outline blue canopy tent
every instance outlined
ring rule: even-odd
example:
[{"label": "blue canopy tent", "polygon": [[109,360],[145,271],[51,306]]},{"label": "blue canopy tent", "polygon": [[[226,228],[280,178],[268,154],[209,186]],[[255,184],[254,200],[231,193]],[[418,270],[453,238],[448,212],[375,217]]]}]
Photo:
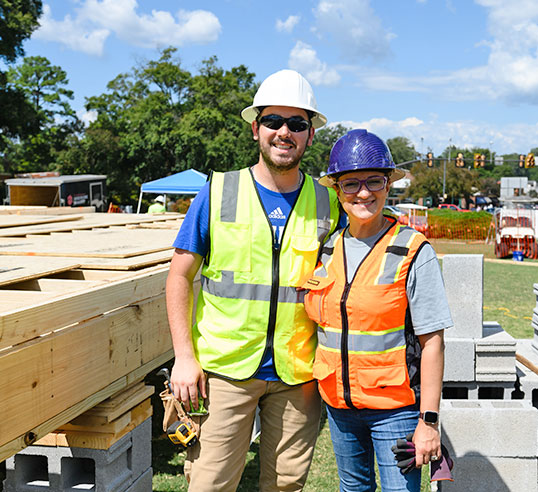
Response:
[{"label": "blue canopy tent", "polygon": [[172,175],[142,184],[138,204],[137,213],[140,213],[142,197],[143,193],[148,193],[161,194],[165,196],[165,202],[167,194],[191,194],[196,195],[207,181],[207,175],[193,169],[189,169]]}]

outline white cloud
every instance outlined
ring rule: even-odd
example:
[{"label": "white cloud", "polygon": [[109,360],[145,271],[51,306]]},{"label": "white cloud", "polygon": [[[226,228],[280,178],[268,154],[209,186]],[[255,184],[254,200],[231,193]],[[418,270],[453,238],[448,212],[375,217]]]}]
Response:
[{"label": "white cloud", "polygon": [[169,11],[152,10],[151,14],[139,13],[137,0],[82,0],[74,18],[67,14],[61,21],[53,20],[50,5],[44,4],[44,16],[40,19],[41,27],[35,34],[36,38],[59,42],[74,50],[96,55],[102,55],[106,38],[113,33],[120,39],[132,45],[151,48],[166,45],[180,46],[188,43],[204,44],[216,41],[221,31],[219,19],[213,13],[203,10],[179,10],[174,17]]},{"label": "white cloud", "polygon": [[321,85],[332,86],[337,84],[340,80],[340,76],[335,69],[328,67],[326,63],[320,61],[315,50],[309,45],[299,40],[290,53],[289,61],[288,63],[289,67],[301,73],[314,85]]},{"label": "white cloud", "polygon": [[499,155],[513,153],[526,153],[530,151],[529,142],[538,142],[538,124],[503,124],[502,126],[469,120],[465,120],[453,122],[447,121],[439,121],[434,114],[428,122],[415,117],[409,117],[402,120],[392,120],[388,118],[375,118],[362,122],[350,121],[331,122],[330,127],[339,123],[348,128],[363,128],[376,134],[385,140],[399,136],[407,137],[413,144],[417,152],[425,153],[431,148],[436,155],[440,154],[451,144],[459,148],[471,149],[475,147],[490,148]]},{"label": "white cloud", "polygon": [[80,120],[82,121],[85,126],[88,126],[89,124],[97,119],[98,115],[97,111],[93,110],[88,111],[84,109],[85,110],[81,110],[77,111],[77,115]]},{"label": "white cloud", "polygon": [[390,52],[390,42],[395,36],[383,27],[380,20],[370,5],[370,0],[320,0],[313,12],[316,19],[316,25],[315,30],[321,38],[327,38],[338,46],[342,55],[346,58],[352,60],[371,58],[377,59],[386,57]]},{"label": "white cloud", "polygon": [[298,23],[300,19],[300,16],[291,15],[284,21],[277,19],[276,24],[276,29],[281,32],[286,32],[291,33],[294,28]]},{"label": "white cloud", "polygon": [[102,55],[105,42],[110,33],[109,29],[97,28],[92,30],[84,27],[80,19],[73,19],[68,15],[61,21],[57,21],[52,18],[52,12],[50,6],[46,4],[43,7],[43,14],[39,21],[41,26],[33,35],[34,38],[49,41],[58,41],[75,51],[79,51],[90,55],[94,55],[98,56]]}]

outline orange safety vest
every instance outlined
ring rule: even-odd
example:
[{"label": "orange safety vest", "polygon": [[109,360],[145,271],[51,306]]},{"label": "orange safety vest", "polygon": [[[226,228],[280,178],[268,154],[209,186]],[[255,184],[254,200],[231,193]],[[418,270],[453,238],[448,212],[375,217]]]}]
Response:
[{"label": "orange safety vest", "polygon": [[419,385],[420,367],[420,346],[411,326],[406,290],[406,281],[409,268],[420,247],[428,241],[422,234],[387,217],[393,224],[377,242],[361,263],[353,279],[348,284],[346,277],[344,231],[335,232],[323,248],[319,263],[313,275],[303,286],[309,290],[305,298],[305,305],[308,316],[318,324],[318,344],[316,352],[313,373],[319,384],[320,393],[325,402],[336,408],[351,408],[390,409],[403,407],[415,403]]}]

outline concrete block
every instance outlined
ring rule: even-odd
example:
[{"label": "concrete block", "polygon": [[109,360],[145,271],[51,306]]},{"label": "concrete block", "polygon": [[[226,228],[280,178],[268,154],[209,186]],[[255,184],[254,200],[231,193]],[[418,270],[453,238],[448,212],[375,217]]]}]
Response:
[{"label": "concrete block", "polygon": [[443,274],[447,295],[454,326],[445,331],[445,338],[478,338],[482,337],[483,316],[483,255],[444,255],[442,262]]},{"label": "concrete block", "polygon": [[445,341],[445,354],[444,381],[449,382],[470,382],[475,380],[475,343],[473,339],[465,338],[447,338]]},{"label": "concrete block", "polygon": [[501,328],[499,324],[494,322],[486,322],[483,328],[483,337],[475,341],[476,379],[477,382],[487,381],[488,382],[514,382],[516,379],[516,371],[515,367],[516,357],[516,349],[517,343],[515,339]]},{"label": "concrete block", "polygon": [[142,423],[106,450],[73,447],[51,446],[29,446],[6,461],[6,479],[4,483],[4,492],[35,492],[39,490],[45,492],[64,492],[85,489],[97,492],[125,492],[151,465],[151,417]]},{"label": "concrete block", "polygon": [[135,477],[139,476],[151,467],[152,453],[151,443],[152,431],[152,419],[151,416],[131,431],[132,436],[131,440],[132,444],[131,457],[131,466]]},{"label": "concrete block", "polygon": [[452,472],[455,482],[444,481],[438,483],[438,490],[444,492],[452,491],[457,492],[514,492],[518,491],[537,492],[538,488],[537,463],[536,458],[507,458],[479,456],[466,456],[456,459]]},{"label": "concrete block", "polygon": [[151,467],[145,471],[125,492],[152,492],[152,469]]},{"label": "concrete block", "polygon": [[451,446],[451,455],[455,457],[465,457],[472,456],[532,458],[536,460],[538,453],[537,437],[538,433],[538,409],[534,408],[529,401],[519,400],[442,400],[441,405],[441,427],[442,435],[446,436]]}]

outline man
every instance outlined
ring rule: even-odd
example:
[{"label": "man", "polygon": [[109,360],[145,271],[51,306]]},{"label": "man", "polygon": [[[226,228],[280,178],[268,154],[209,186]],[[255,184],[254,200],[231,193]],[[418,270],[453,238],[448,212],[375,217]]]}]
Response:
[{"label": "man", "polygon": [[153,214],[161,213],[165,213],[166,211],[165,203],[165,199],[163,195],[159,195],[154,199],[154,203],[148,208],[148,213]]},{"label": "man", "polygon": [[[168,315],[175,354],[171,380],[174,394],[186,404],[197,404],[199,394],[207,400],[208,416],[202,418],[199,444],[188,450],[185,471],[191,492],[235,491],[240,480],[250,442],[256,407],[260,408],[260,491],[301,491],[308,472],[319,427],[320,399],[311,373],[316,342],[315,327],[305,314],[302,292],[296,291],[315,266],[319,246],[337,225],[339,210],[335,194],[298,170],[301,158],[313,139],[315,130],[326,123],[326,118],[318,111],[311,86],[298,72],[283,70],[268,77],[260,86],[252,105],[242,110],[242,117],[251,124],[253,135],[259,146],[259,161],[251,168],[224,173],[215,173],[193,202],[174,244],[176,248],[166,286]],[[193,280],[201,265],[201,290],[198,298],[195,324],[191,327]]]}]

